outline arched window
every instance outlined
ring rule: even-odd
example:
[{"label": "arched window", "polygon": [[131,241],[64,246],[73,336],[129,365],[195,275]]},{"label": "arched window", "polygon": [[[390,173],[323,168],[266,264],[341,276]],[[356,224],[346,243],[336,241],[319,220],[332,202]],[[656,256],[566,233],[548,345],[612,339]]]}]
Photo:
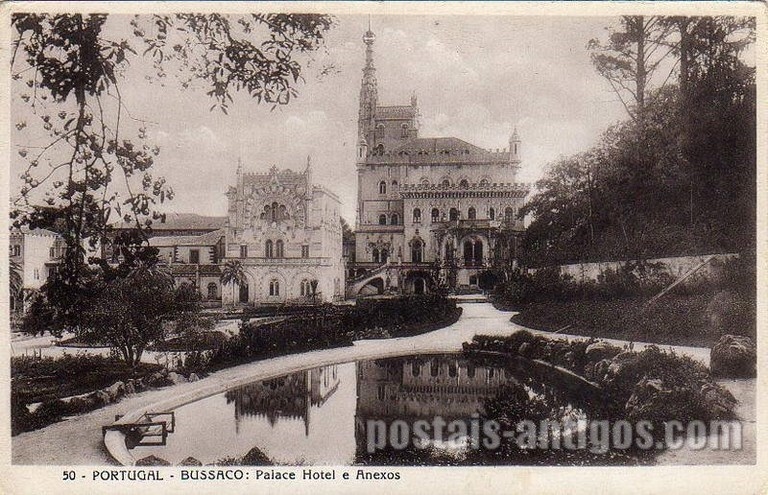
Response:
[{"label": "arched window", "polygon": [[311,295],[311,288],[309,280],[305,279],[304,278],[301,282],[300,287],[300,294],[302,297],[306,297]]},{"label": "arched window", "polygon": [[386,249],[382,249],[380,253],[380,262],[383,263],[387,263],[388,257],[388,250]]},{"label": "arched window", "polygon": [[384,145],[382,144],[380,144],[375,147],[376,154],[380,155],[380,156],[384,155]]},{"label": "arched window", "polygon": [[217,299],[218,295],[218,291],[217,286],[215,282],[212,282],[207,285],[207,298],[210,299]]},{"label": "arched window", "polygon": [[488,179],[484,178],[482,180],[481,178],[480,184],[479,182],[480,186],[481,186],[485,187],[489,185],[489,183]]},{"label": "arched window", "polygon": [[382,194],[386,194],[387,187],[386,182],[382,180],[379,184],[379,193]]},{"label": "arched window", "polygon": [[420,182],[423,186],[428,186],[429,184],[429,180],[426,178],[422,178]]},{"label": "arched window", "polygon": [[277,240],[275,244],[275,257],[278,258],[283,258],[284,256],[284,244],[282,240]]},{"label": "arched window", "polygon": [[439,364],[436,360],[432,360],[431,364],[430,365],[430,373],[432,377],[437,377],[439,374]]},{"label": "arched window", "polygon": [[449,261],[453,260],[453,251],[454,251],[452,243],[446,243],[445,248],[445,258],[448,262]]},{"label": "arched window", "polygon": [[495,220],[495,210],[492,206],[489,210],[489,219],[491,220]]},{"label": "arched window", "polygon": [[270,221],[275,223],[278,219],[278,204],[277,202],[273,202],[270,209]]},{"label": "arched window", "polygon": [[273,243],[270,239],[265,242],[265,257],[268,258],[273,258]]},{"label": "arched window", "polygon": [[457,365],[454,363],[450,363],[448,367],[448,373],[449,377],[454,378],[457,376]]},{"label": "arched window", "polygon": [[450,182],[449,179],[444,179],[441,184],[444,187],[448,187],[450,186]]},{"label": "arched window", "polygon": [[421,210],[418,208],[414,208],[413,211],[413,222],[416,223],[420,223],[421,221]]},{"label": "arched window", "polygon": [[435,223],[439,221],[439,211],[437,208],[433,208],[431,211],[431,219],[432,223]]},{"label": "arched window", "polygon": [[455,208],[451,208],[449,214],[449,220],[451,221],[455,221],[459,219],[459,213],[457,209]]},{"label": "arched window", "polygon": [[391,184],[392,186],[392,192],[396,192],[398,189],[398,181],[394,180],[393,180]]},{"label": "arched window", "polygon": [[390,220],[391,225],[398,225],[399,221],[399,216],[397,213],[393,213],[391,216],[391,222]]},{"label": "arched window", "polygon": [[511,207],[506,207],[504,211],[504,220],[508,222],[510,222],[513,220],[514,212],[513,208]]},{"label": "arched window", "polygon": [[422,262],[422,248],[423,246],[421,240],[413,240],[411,247],[411,258],[412,262],[417,263]]},{"label": "arched window", "polygon": [[403,138],[407,138],[408,136],[408,124],[405,124],[405,123],[401,125],[401,137]]},{"label": "arched window", "polygon": [[411,366],[411,372],[412,376],[417,377],[420,375],[420,367],[418,363],[417,362],[413,362]]},{"label": "arched window", "polygon": [[474,365],[472,364],[468,364],[467,367],[467,377],[471,379],[472,379],[475,377],[476,369]]},{"label": "arched window", "polygon": [[269,285],[269,295],[272,296],[279,296],[280,294],[280,288],[279,281],[276,279],[271,279]]},{"label": "arched window", "polygon": [[468,188],[469,186],[469,184],[467,180],[466,179],[462,179],[459,183],[459,186],[462,188]]},{"label": "arched window", "polygon": [[386,216],[385,214],[381,214],[380,216],[379,214],[379,219],[378,221],[379,225],[386,225],[387,221]]},{"label": "arched window", "polygon": [[476,218],[476,209],[473,207],[469,207],[468,212],[468,219],[473,220],[477,219]]},{"label": "arched window", "polygon": [[379,250],[376,248],[375,247],[372,251],[372,261],[376,263],[378,263],[380,259]]}]

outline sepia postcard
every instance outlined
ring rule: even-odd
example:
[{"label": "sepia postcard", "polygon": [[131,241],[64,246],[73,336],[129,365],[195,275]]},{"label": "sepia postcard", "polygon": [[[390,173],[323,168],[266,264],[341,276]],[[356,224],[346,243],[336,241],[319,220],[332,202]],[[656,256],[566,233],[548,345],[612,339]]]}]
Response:
[{"label": "sepia postcard", "polygon": [[637,493],[755,494],[767,492],[765,409],[766,282],[766,5],[752,2],[5,2],[0,8],[3,118],[3,269],[0,493]]}]

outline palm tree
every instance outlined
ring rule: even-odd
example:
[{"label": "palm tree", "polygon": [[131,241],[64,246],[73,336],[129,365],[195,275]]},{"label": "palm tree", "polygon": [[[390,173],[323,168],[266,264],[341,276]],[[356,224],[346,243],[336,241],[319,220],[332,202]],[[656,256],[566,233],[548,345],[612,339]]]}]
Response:
[{"label": "palm tree", "polygon": [[232,284],[238,286],[238,287],[248,282],[246,276],[241,260],[227,260],[222,267],[222,272],[220,278],[221,285],[228,285]]}]

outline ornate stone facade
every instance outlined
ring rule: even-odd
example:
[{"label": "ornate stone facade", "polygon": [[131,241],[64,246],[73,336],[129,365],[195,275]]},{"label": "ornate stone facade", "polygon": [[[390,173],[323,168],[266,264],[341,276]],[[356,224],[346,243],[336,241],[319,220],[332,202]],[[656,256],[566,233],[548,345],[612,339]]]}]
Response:
[{"label": "ornate stone facade", "polygon": [[419,112],[417,98],[413,95],[409,105],[380,106],[373,57],[374,32],[365,32],[366,56],[360,95],[358,151],[357,156],[358,191],[354,279],[349,284],[349,295],[395,291],[420,294],[439,284],[454,290],[477,289],[479,273],[493,267],[513,263],[516,256],[516,237],[523,229],[523,222],[516,217],[529,190],[529,186],[515,182],[520,165],[521,142],[516,129],[509,139],[509,149],[486,150],[454,137],[419,138]]},{"label": "ornate stone facade", "polygon": [[301,173],[272,167],[268,173],[245,173],[238,167],[237,184],[228,190],[228,222],[226,226],[224,260],[240,260],[249,283],[238,288],[231,285],[223,288],[223,300],[224,304],[241,303],[275,303],[339,299],[344,295],[344,275],[340,219],[339,215],[340,201],[336,195],[322,187],[312,184],[309,158],[306,169]]}]

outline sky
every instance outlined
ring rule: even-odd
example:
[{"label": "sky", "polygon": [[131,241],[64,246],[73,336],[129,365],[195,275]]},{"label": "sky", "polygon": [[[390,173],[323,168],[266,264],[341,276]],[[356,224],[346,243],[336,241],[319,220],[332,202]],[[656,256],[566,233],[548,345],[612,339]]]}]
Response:
[{"label": "sky", "polygon": [[[522,140],[522,165],[517,181],[533,182],[542,176],[548,164],[560,156],[580,152],[592,146],[607,127],[626,116],[620,101],[591,65],[586,45],[591,38],[605,36],[605,27],[617,24],[617,18],[575,17],[456,16],[372,15],[371,24],[376,36],[374,55],[380,104],[408,104],[412,92],[417,94],[421,115],[420,137],[453,136],[485,148],[505,148],[515,125]],[[239,94],[227,115],[210,109],[213,102],[199,89],[182,90],[171,79],[162,84],[147,79],[148,68],[137,60],[125,71],[120,93],[133,121],[144,121],[149,141],[161,148],[154,167],[157,174],[164,175],[177,194],[166,210],[224,216],[228,205],[224,192],[234,183],[238,160],[242,160],[244,171],[265,172],[272,166],[302,170],[311,155],[315,182],[332,190],[342,199],[342,215],[354,225],[356,194],[355,154],[358,98],[364,60],[363,32],[367,29],[368,15],[339,15],[322,48],[304,71],[305,81],[298,86],[299,96],[288,105],[274,108]],[[113,15],[107,27],[120,35],[130,18]],[[320,68],[331,63],[335,70],[322,76]],[[20,163],[12,161],[12,175],[18,176]],[[22,112],[15,103],[11,112]]]}]

